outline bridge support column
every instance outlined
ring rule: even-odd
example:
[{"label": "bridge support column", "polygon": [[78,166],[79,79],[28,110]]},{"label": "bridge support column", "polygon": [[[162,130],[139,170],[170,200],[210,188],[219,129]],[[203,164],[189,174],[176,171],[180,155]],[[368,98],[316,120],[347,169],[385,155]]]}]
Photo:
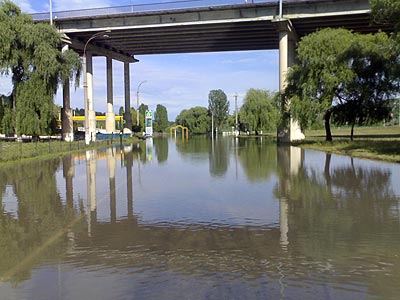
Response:
[{"label": "bridge support column", "polygon": [[[286,77],[289,67],[295,63],[295,49],[296,43],[298,39],[295,31],[290,21],[291,20],[281,19],[276,22],[278,28],[279,34],[279,84],[280,92],[284,91],[286,83]],[[298,122],[290,117],[286,120],[284,125],[279,127],[277,134],[278,142],[290,142],[296,140],[304,139],[304,134],[302,133]]]},{"label": "bridge support column", "polygon": [[74,140],[73,123],[72,115],[72,111],[70,107],[70,84],[69,79],[66,79],[63,84],[63,107],[61,112],[62,130],[62,138],[64,141],[71,142]]},{"label": "bridge support column", "polygon": [[88,115],[85,115],[85,139],[87,145],[92,141],[96,141],[96,123],[94,107],[93,98],[93,69],[92,54],[87,52],[85,58],[86,70],[86,81],[86,86],[85,109],[85,113]]},{"label": "bridge support column", "polygon": [[[61,112],[62,130],[62,139],[65,141],[72,142],[74,139],[72,114],[70,106],[70,85],[69,78],[64,80],[63,85],[63,107]],[[66,51],[70,48],[69,47],[68,45],[64,45],[62,49],[62,52]]]},{"label": "bridge support column", "polygon": [[106,60],[107,68],[107,102],[106,123],[106,132],[109,133],[113,133],[115,130],[115,115],[113,105],[113,83],[112,62],[112,58],[108,56],[107,56]]},{"label": "bridge support column", "polygon": [[124,130],[126,132],[131,133],[132,129],[132,118],[130,110],[130,69],[129,64],[128,62],[124,62],[124,73],[125,93],[125,106],[124,121],[125,119]]}]

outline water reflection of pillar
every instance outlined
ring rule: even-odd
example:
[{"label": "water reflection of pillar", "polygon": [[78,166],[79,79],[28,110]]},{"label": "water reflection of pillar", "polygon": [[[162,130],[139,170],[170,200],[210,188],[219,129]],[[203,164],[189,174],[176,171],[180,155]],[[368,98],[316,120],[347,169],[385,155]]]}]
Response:
[{"label": "water reflection of pillar", "polygon": [[97,154],[96,150],[90,150],[86,152],[86,165],[87,187],[87,194],[88,216],[88,235],[91,236],[91,229],[92,223],[96,222],[97,217],[96,212],[97,205],[96,202],[96,172]]},{"label": "water reflection of pillar", "polygon": [[297,175],[300,168],[302,164],[303,158],[303,153],[301,148],[297,147],[290,146],[290,174],[293,175]]},{"label": "water reflection of pillar", "polygon": [[234,140],[235,142],[235,165],[236,181],[238,178],[238,154],[239,142],[239,138],[237,137],[236,136]]},{"label": "water reflection of pillar", "polygon": [[132,177],[133,157],[133,153],[134,152],[130,151],[125,155],[126,159],[127,181],[127,202],[128,218],[129,220],[133,219],[133,190]]},{"label": "water reflection of pillar", "polygon": [[[63,157],[63,175],[65,179],[66,185],[66,203],[68,217],[69,216],[74,214],[73,186],[73,178],[75,174],[75,168],[74,159],[73,155],[68,155]],[[68,240],[66,249],[68,253],[72,253],[74,248],[74,242],[75,238],[73,230],[70,227],[67,231],[67,240]]]},{"label": "water reflection of pillar", "polygon": [[279,168],[278,172],[279,176],[280,220],[280,242],[283,249],[286,250],[289,243],[288,232],[289,234],[289,205],[291,185],[291,177],[297,175],[302,165],[303,157],[303,153],[301,148],[295,147],[279,146],[277,153],[277,160]]},{"label": "water reflection of pillar", "polygon": [[109,175],[110,197],[110,215],[111,223],[115,223],[116,221],[116,198],[115,179],[116,161],[116,157],[115,153],[116,149],[114,148],[108,148],[106,154],[108,170],[109,170]]},{"label": "water reflection of pillar", "polygon": [[287,199],[283,197],[281,197],[280,202],[280,243],[283,249],[286,250],[289,243],[288,234],[289,230],[288,217],[288,206]]},{"label": "water reflection of pillar", "polygon": [[66,203],[68,208],[71,209],[73,208],[73,178],[75,173],[74,164],[74,159],[72,155],[68,155],[63,157],[63,175],[65,179],[66,185]]}]

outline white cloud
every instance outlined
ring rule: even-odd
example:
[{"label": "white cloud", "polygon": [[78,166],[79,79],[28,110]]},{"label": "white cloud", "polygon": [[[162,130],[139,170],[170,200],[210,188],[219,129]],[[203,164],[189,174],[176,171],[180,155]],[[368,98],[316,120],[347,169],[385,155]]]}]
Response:
[{"label": "white cloud", "polygon": [[242,64],[257,62],[257,59],[253,58],[241,58],[243,59],[239,59],[233,60],[235,59],[224,60],[220,63],[224,64]]},{"label": "white cloud", "polygon": [[[38,12],[39,7],[35,3],[35,1],[23,0],[13,0],[14,3],[18,5],[21,9],[22,12],[27,13],[33,13]],[[35,6],[35,8],[32,7]],[[32,3],[33,1],[33,5]]]},{"label": "white cloud", "polygon": [[[161,104],[167,107],[169,119],[173,120],[182,110],[197,106],[208,107],[208,92],[213,89],[221,89],[227,94],[232,112],[234,108],[234,95],[238,93],[238,105],[240,106],[248,89],[252,88],[267,89],[274,91],[278,91],[278,57],[276,52],[261,52],[250,53],[252,60],[248,59],[249,53],[229,53],[185,55],[152,55],[140,57],[140,62],[130,66],[131,80],[130,90],[131,106],[136,108],[136,93],[138,84],[144,80],[148,81],[140,87],[140,102],[148,105],[151,109],[155,109],[157,104]],[[95,110],[106,112],[106,71],[104,58],[95,58],[93,63],[94,69],[94,90]],[[119,107],[124,105],[124,87],[123,64],[117,61],[113,62],[114,111],[118,112]],[[71,107],[83,108],[83,91],[80,87],[76,92],[71,89]],[[240,59],[241,55],[248,63],[236,64],[227,64],[223,62],[232,59]],[[57,103],[62,104],[62,99],[59,92]],[[252,59],[257,60],[255,64]]]},{"label": "white cloud", "polygon": [[[232,52],[162,55],[150,55],[138,57],[141,62],[131,65],[131,85],[130,91],[132,107],[136,107],[136,92],[138,84],[144,80],[148,81],[140,88],[140,101],[155,109],[157,104],[161,104],[167,107],[170,120],[174,120],[181,110],[197,106],[208,106],[208,92],[213,89],[221,89],[226,93],[231,104],[231,111],[234,107],[234,95],[238,93],[238,104],[241,105],[243,97],[249,88],[269,89],[274,91],[278,90],[278,51],[245,51],[243,52]],[[107,7],[134,4],[138,1],[124,0],[115,1],[107,0],[52,0],[53,11],[58,11]],[[105,112],[107,107],[106,98],[106,71],[104,58],[94,58],[94,99],[95,110]],[[113,69],[114,103],[114,111],[118,112],[119,107],[124,105],[124,87],[123,64],[114,60]],[[28,13],[49,11],[49,1],[37,0],[14,0],[24,11]],[[71,107],[83,108],[83,91],[82,86],[76,90],[71,85]],[[11,82],[0,79],[0,93],[6,93],[11,90]],[[56,94],[56,104],[62,104],[62,89]]]}]

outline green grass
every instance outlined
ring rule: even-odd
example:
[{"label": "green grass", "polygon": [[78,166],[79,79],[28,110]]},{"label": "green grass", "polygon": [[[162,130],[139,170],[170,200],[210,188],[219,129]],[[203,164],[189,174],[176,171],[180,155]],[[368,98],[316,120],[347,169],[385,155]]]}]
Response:
[{"label": "green grass", "polygon": [[[53,157],[62,156],[66,154],[109,146],[113,144],[119,144],[119,139],[115,139],[112,144],[110,140],[105,140],[97,141],[87,146],[84,141],[65,142],[63,141],[30,142],[26,143],[18,142],[0,142],[0,164],[2,165],[19,161],[39,158],[40,157]],[[124,139],[123,142],[132,142],[132,138],[130,139]]]},{"label": "green grass", "polygon": [[325,142],[325,131],[321,130],[315,130],[306,132],[306,139],[303,141],[294,142],[293,144],[305,148],[318,150],[333,153],[347,155],[356,157],[394,162],[400,163],[400,127],[393,127],[395,126],[385,127],[365,127],[355,128],[354,136],[354,140],[350,141],[350,128],[334,129],[332,130],[333,140],[332,142]]}]

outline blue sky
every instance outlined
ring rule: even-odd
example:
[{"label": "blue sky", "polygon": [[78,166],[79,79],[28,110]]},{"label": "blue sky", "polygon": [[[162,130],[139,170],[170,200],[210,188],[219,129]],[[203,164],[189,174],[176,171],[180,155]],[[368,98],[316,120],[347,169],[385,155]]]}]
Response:
[{"label": "blue sky", "polygon": [[[130,66],[131,86],[131,106],[136,108],[136,92],[138,84],[143,81],[148,81],[140,87],[140,102],[148,105],[150,109],[155,110],[157,104],[161,104],[167,107],[169,118],[172,122],[182,109],[186,109],[196,106],[208,107],[208,94],[210,90],[221,89],[227,94],[232,113],[234,106],[234,95],[238,94],[238,105],[240,106],[247,90],[251,88],[268,89],[272,91],[277,91],[279,86],[278,59],[278,51],[245,51],[243,52],[229,52],[207,53],[134,56],[141,61]],[[152,3],[163,2],[159,0],[67,0],[52,0],[53,11],[119,6],[144,3]],[[106,111],[106,70],[104,57],[96,57],[94,61],[94,105],[96,111]],[[124,102],[123,64],[115,60],[113,65],[114,103],[115,113]],[[42,12],[48,12],[50,0],[13,0],[25,13]],[[71,108],[83,108],[83,88],[75,89],[71,87]],[[0,83],[0,93],[9,94],[10,85],[5,78]],[[62,104],[61,88],[55,99],[56,104]]]}]

